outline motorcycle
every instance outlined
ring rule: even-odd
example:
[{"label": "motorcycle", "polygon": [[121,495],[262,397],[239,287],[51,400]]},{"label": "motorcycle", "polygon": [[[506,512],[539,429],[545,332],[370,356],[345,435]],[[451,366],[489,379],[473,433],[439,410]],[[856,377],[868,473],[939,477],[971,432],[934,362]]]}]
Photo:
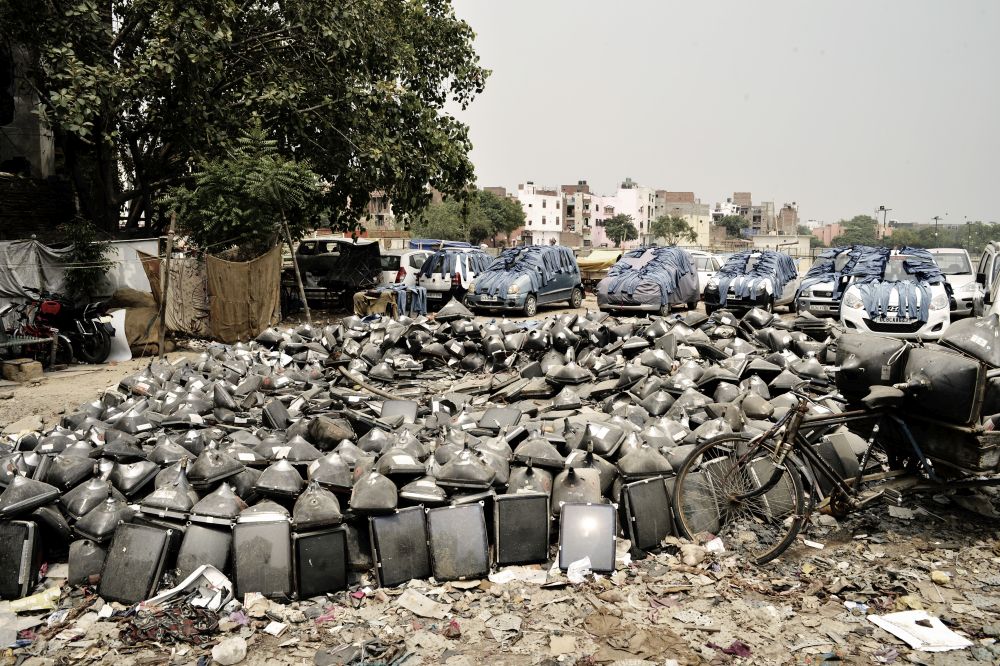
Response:
[{"label": "motorcycle", "polygon": [[68,341],[74,357],[81,362],[91,364],[103,363],[107,358],[111,349],[111,341],[115,333],[105,302],[100,301],[87,304],[81,309],[61,295],[38,291],[24,286],[24,289],[35,296],[31,303],[35,310],[32,323],[35,327],[55,329],[60,337],[64,336]]}]

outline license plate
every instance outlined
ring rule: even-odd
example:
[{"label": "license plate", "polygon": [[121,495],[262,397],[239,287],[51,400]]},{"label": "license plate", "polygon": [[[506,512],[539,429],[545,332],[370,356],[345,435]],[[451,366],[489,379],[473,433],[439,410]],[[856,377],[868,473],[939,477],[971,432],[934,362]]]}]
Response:
[{"label": "license plate", "polygon": [[480,297],[480,301],[483,302],[495,302],[499,299],[498,298],[494,296],[484,295]]},{"label": "license plate", "polygon": [[916,320],[911,318],[890,316],[884,316],[877,319],[878,323],[899,324],[913,324]]},{"label": "license plate", "polygon": [[443,298],[444,294],[441,292],[436,292],[430,291],[432,292],[428,292],[427,297],[433,299],[439,299]]}]

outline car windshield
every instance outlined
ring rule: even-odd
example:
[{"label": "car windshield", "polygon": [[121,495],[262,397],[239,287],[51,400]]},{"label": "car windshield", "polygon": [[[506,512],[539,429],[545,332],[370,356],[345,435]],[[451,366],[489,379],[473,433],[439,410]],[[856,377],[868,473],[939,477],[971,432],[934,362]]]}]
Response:
[{"label": "car windshield", "polygon": [[398,255],[381,255],[380,261],[381,269],[384,272],[399,271],[401,257]]},{"label": "car windshield", "polygon": [[896,256],[891,258],[886,262],[883,277],[885,281],[891,282],[916,281],[916,277],[907,272],[905,266],[905,261],[911,257],[905,256]]},{"label": "car windshield", "polygon": [[944,275],[972,274],[972,269],[969,260],[966,254],[962,253],[935,253],[933,257]]},{"label": "car windshield", "polygon": [[704,272],[709,271],[713,271],[714,269],[711,258],[709,257],[696,257],[695,260],[696,266],[696,270]]}]

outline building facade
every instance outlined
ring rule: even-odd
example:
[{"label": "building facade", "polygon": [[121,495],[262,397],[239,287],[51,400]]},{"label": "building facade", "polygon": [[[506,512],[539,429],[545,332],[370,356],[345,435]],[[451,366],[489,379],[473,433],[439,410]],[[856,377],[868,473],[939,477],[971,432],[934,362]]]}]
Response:
[{"label": "building facade", "polygon": [[563,217],[562,194],[557,188],[536,186],[531,180],[524,184],[519,184],[516,198],[523,207],[526,218],[525,225],[520,235],[521,243],[527,245],[537,245],[556,244],[560,243],[563,230]]}]

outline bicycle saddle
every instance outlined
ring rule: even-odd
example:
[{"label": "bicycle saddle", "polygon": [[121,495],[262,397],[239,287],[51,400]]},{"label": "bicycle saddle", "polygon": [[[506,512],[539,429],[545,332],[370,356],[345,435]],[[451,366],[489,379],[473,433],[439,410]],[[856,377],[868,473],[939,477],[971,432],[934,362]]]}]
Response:
[{"label": "bicycle saddle", "polygon": [[868,393],[862,400],[863,404],[870,409],[897,406],[902,403],[905,396],[904,392],[896,388],[889,386],[871,386]]}]

